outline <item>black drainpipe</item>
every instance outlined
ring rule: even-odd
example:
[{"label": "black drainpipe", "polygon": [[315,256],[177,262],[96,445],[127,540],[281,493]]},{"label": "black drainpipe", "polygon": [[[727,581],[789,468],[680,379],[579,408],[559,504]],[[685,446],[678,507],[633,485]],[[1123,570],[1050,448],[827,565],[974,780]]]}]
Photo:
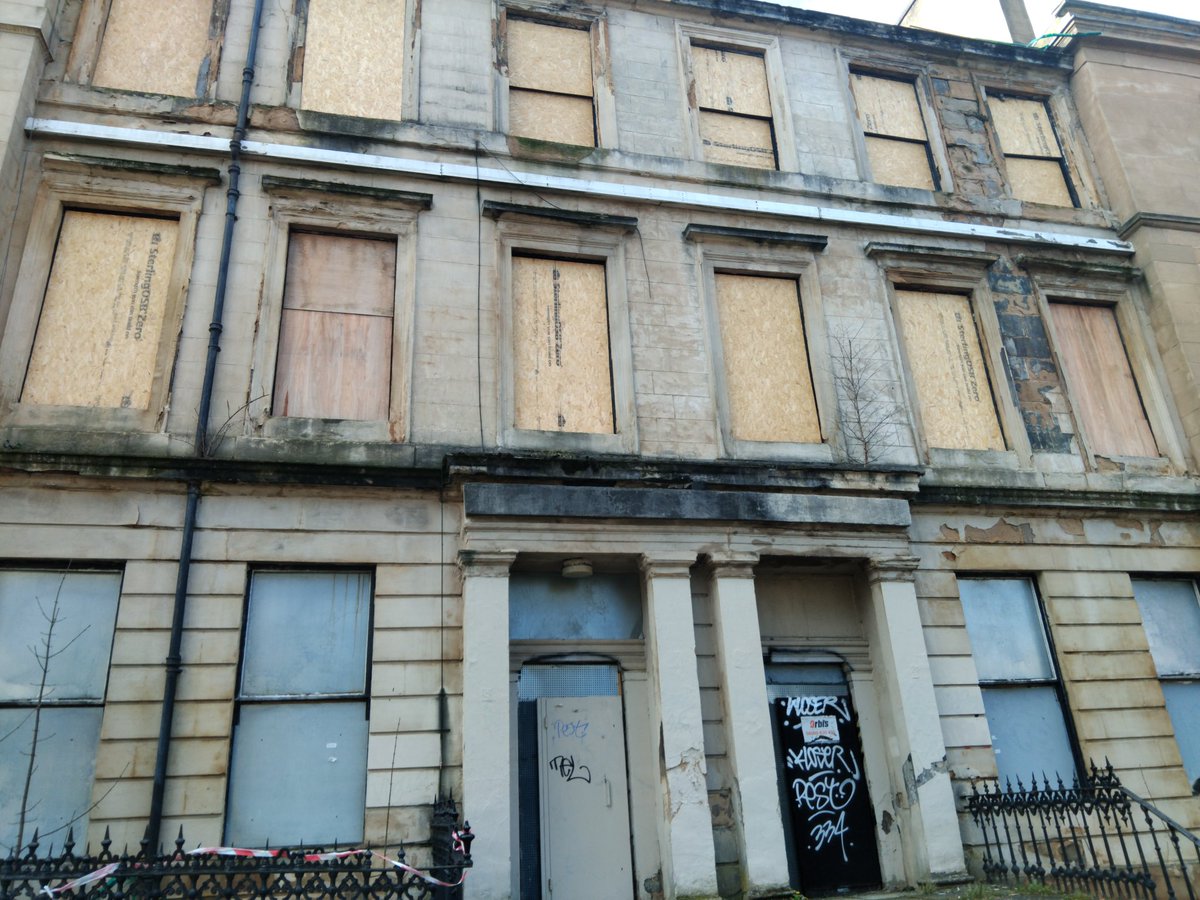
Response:
[{"label": "black drainpipe", "polygon": [[[242,143],[246,136],[252,86],[254,80],[259,34],[264,1],[256,0],[255,4],[235,130],[231,141],[226,214],[212,318],[209,328],[210,337],[194,442],[195,455],[202,458],[208,454],[208,429],[220,339],[239,195]],[[165,681],[149,817],[145,837],[146,846],[153,853],[159,848],[170,741],[179,676],[182,670],[181,646],[192,555],[192,548],[201,491],[200,481],[194,477],[188,484],[168,655],[165,660]]]}]

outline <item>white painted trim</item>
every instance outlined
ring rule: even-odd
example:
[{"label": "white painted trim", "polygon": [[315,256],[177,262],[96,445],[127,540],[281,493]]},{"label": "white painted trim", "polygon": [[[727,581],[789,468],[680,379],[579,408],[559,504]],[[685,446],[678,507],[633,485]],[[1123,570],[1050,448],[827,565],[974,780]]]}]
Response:
[{"label": "white painted trim", "polygon": [[[714,192],[696,192],[572,177],[539,174],[475,166],[245,140],[242,145],[244,156],[340,168],[382,171],[442,179],[533,188],[630,201],[765,214],[794,219],[925,234],[991,240],[1012,243],[1075,248],[1133,255],[1134,247],[1126,241],[1100,236],[1013,228],[767,200]],[[149,146],[225,154],[231,142],[221,138],[30,117],[24,127],[30,137],[61,137],[137,146]]]}]

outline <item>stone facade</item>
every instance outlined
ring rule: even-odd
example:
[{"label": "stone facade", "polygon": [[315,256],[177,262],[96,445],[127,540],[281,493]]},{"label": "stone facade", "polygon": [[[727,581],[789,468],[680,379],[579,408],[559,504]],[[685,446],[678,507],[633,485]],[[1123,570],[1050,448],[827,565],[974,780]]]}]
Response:
[{"label": "stone facade", "polygon": [[[42,612],[80,572],[120,573],[104,675],[73,707],[95,711],[99,729],[76,755],[88,796],[52,822],[135,844],[161,800],[161,833],[215,846],[272,826],[298,840],[422,846],[434,797],[452,793],[477,833],[468,897],[536,896],[544,879],[605,884],[604,897],[748,896],[872,883],[896,886],[957,880],[976,868],[978,838],[961,809],[972,780],[1013,773],[1006,759],[1111,760],[1125,784],[1189,826],[1200,825],[1187,739],[1168,698],[1196,682],[1156,667],[1147,591],[1193,590],[1200,570],[1196,324],[1195,133],[1184,111],[1200,45],[1197,26],[1070,2],[1082,32],[1103,17],[1105,37],[1037,51],[738,0],[608,0],[587,5],[479,0],[372,0],[351,16],[328,0],[265,4],[256,38],[251,0],[165,4],[126,0],[0,1],[0,580],[0,628],[37,647],[42,620],[28,584],[50,584]],[[845,717],[809,713],[846,739],[866,825],[798,839],[776,712],[798,696],[821,697]],[[369,626],[344,659],[307,664],[306,621],[346,624],[322,585],[343,575],[370,581]],[[19,666],[0,700],[1,723],[71,699],[30,690]],[[350,687],[255,688],[267,664],[304,681],[346,664]],[[310,723],[254,758],[252,723],[285,712]],[[554,127],[591,105],[591,147],[521,131]],[[250,46],[257,55],[238,170],[228,164]],[[317,599],[296,591],[267,631],[268,584],[310,577]],[[173,632],[182,640],[169,742],[160,738]],[[1022,640],[1043,649],[1045,670],[997,672]],[[627,825],[608,843],[578,823],[616,811]],[[582,778],[584,718],[609,742]],[[1028,171],[1072,204],[1023,199]],[[323,714],[361,707],[368,724],[335,732]],[[584,311],[602,348],[574,364]],[[821,872],[851,844],[871,865]],[[386,302],[364,313],[368,257]],[[537,57],[579,50],[538,83]],[[968,617],[998,614],[1013,633],[980,632]],[[346,770],[353,788],[304,803]],[[330,254],[306,268],[297,234]],[[569,810],[573,788],[589,791],[583,820]],[[280,824],[271,805],[301,810]]]}]

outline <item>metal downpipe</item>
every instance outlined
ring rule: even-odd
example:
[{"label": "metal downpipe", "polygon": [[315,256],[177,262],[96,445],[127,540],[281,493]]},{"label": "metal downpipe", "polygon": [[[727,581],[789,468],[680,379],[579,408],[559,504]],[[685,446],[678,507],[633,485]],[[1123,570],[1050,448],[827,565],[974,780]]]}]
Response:
[{"label": "metal downpipe", "polygon": [[[264,0],[256,0],[249,36],[249,42],[235,129],[230,145],[229,180],[227,191],[226,213],[212,317],[209,327],[209,342],[194,441],[194,454],[202,458],[209,454],[208,432],[217,361],[236,221],[241,169],[242,144],[246,136]],[[146,846],[153,852],[159,848],[171,734],[179,679],[182,669],[181,647],[192,556],[192,548],[201,494],[201,483],[193,478],[188,485],[168,654],[164,662],[165,680],[149,816],[145,837]]]}]

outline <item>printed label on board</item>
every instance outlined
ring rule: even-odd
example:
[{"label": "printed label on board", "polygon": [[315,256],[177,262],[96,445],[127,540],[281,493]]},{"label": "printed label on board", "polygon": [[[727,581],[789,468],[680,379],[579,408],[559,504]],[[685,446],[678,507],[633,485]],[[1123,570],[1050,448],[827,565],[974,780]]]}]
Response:
[{"label": "printed label on board", "polygon": [[836,742],[840,740],[840,736],[836,716],[813,716],[802,719],[801,724],[801,729],[805,742],[822,741],[829,741]]}]

